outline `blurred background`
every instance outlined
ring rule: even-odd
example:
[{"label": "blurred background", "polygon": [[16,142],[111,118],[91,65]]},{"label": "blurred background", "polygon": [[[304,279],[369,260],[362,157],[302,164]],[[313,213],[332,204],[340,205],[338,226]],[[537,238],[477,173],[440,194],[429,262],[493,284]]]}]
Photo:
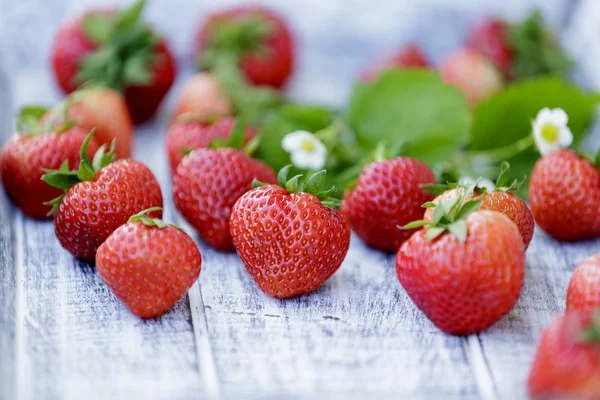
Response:
[{"label": "blurred background", "polygon": [[[288,92],[296,99],[339,105],[347,98],[351,83],[369,60],[397,48],[405,42],[414,42],[422,46],[434,64],[462,43],[469,28],[483,16],[494,15],[511,20],[521,20],[535,7],[539,8],[548,24],[561,34],[560,38],[567,49],[579,63],[576,79],[587,84],[600,83],[600,73],[591,78],[581,76],[587,73],[588,66],[596,66],[600,50],[600,31],[597,27],[600,20],[600,4],[595,0],[427,0],[417,2],[410,0],[301,0],[264,0],[251,2],[271,6],[290,20],[297,39],[298,49],[297,71],[288,85]],[[22,70],[48,62],[51,41],[58,25],[68,17],[74,15],[91,6],[130,4],[129,0],[0,0],[0,65],[9,73],[16,69]],[[208,11],[249,2],[237,0],[153,0],[148,2],[144,17],[166,35],[178,58],[180,71],[192,71],[191,51],[193,34]],[[188,74],[184,73],[178,76],[179,84]]]}]

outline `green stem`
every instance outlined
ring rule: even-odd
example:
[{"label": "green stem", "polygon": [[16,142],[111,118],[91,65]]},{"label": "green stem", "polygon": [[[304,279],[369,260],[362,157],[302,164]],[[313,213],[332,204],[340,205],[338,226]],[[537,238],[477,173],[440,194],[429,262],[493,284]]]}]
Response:
[{"label": "green stem", "polygon": [[475,151],[469,151],[467,155],[472,164],[492,164],[507,160],[517,155],[527,149],[533,146],[534,142],[533,135],[529,135],[524,138],[517,141],[510,145],[489,150]]}]

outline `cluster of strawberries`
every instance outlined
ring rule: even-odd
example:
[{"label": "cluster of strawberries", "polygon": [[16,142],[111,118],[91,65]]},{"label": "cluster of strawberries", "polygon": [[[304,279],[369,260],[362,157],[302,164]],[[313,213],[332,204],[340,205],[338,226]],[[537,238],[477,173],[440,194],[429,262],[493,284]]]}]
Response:
[{"label": "cluster of strawberries", "polygon": [[[517,23],[511,23],[496,17],[484,18],[471,28],[467,33],[464,45],[444,57],[437,67],[445,82],[456,87],[465,94],[468,104],[474,107],[504,86],[505,83],[548,73],[562,73],[571,66],[571,61],[561,49],[553,32],[546,27],[539,11],[535,10],[526,19]],[[360,76],[361,80],[368,81],[376,79],[383,71],[394,68],[434,68],[433,64],[418,45],[414,44],[407,44],[396,51],[370,63]]]},{"label": "cluster of strawberries", "polygon": [[[579,240],[600,236],[600,218],[595,211],[600,203],[600,175],[597,165],[570,150],[558,150],[539,159],[530,182],[531,209],[513,193],[519,182],[508,182],[505,163],[492,192],[478,187],[478,183],[437,185],[434,173],[425,163],[406,157],[375,161],[365,166],[354,187],[346,192],[339,212],[329,190],[323,190],[326,171],[289,177],[289,166],[276,173],[267,164],[250,157],[255,147],[255,131],[236,117],[239,107],[213,73],[225,60],[238,66],[250,83],[280,88],[293,69],[292,37],[280,17],[262,8],[244,7],[211,16],[198,33],[197,55],[204,71],[193,76],[181,92],[167,135],[167,148],[173,179],[174,205],[205,242],[220,251],[236,251],[261,291],[278,298],[288,298],[316,290],[338,270],[348,252],[351,228],[364,242],[382,251],[395,252],[398,280],[419,309],[443,332],[459,335],[481,332],[496,323],[515,306],[525,281],[525,252],[532,239],[535,223],[559,240]],[[0,155],[0,172],[6,192],[25,214],[36,219],[53,215],[56,235],[62,246],[76,257],[95,261],[99,275],[136,316],[155,317],[165,312],[187,291],[200,274],[202,259],[195,242],[182,230],[161,220],[163,199],[158,182],[148,167],[130,158],[134,123],[151,118],[174,80],[175,64],[165,42],[139,20],[143,1],[125,10],[90,12],[64,25],[57,36],[53,52],[53,67],[60,86],[70,95],[50,110],[38,107],[23,108],[19,120],[19,132],[6,143]],[[600,397],[600,316],[593,313],[600,308],[600,256],[578,266],[569,286],[567,313],[549,326],[543,336],[529,382],[532,395]],[[365,73],[365,80],[394,65],[423,67],[427,65],[417,48],[413,48]],[[508,49],[474,40],[473,44],[509,76]],[[457,55],[441,71],[452,82],[452,66]],[[479,91],[469,98],[472,104],[482,100]],[[493,33],[498,22],[491,21],[486,29]],[[469,59],[460,61],[472,66],[478,64]],[[487,32],[483,37],[505,37]],[[470,58],[475,50],[464,50]]]}]

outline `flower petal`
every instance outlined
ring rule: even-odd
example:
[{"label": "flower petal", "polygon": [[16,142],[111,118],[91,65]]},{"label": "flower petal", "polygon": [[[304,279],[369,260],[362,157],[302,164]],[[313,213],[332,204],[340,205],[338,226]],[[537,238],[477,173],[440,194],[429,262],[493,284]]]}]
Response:
[{"label": "flower petal", "polygon": [[559,126],[563,126],[567,125],[568,121],[568,116],[566,112],[561,108],[555,108],[551,110],[552,116],[552,120],[555,124]]},{"label": "flower petal", "polygon": [[564,148],[568,148],[572,144],[573,140],[573,135],[571,131],[568,127],[569,126],[563,126],[559,131],[559,140],[560,147]]},{"label": "flower petal", "polygon": [[306,131],[299,130],[301,131],[295,131],[287,134],[282,140],[281,145],[283,149],[290,153],[298,149],[302,149],[302,144],[304,140],[310,140],[310,138],[315,136],[311,133]]}]

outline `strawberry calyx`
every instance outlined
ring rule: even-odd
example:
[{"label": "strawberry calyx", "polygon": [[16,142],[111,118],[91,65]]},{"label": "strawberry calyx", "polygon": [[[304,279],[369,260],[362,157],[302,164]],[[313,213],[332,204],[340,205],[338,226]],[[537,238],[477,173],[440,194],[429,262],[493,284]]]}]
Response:
[{"label": "strawberry calyx", "polygon": [[444,200],[437,204],[430,202],[423,204],[423,208],[434,208],[433,221],[419,220],[398,228],[403,229],[413,229],[423,227],[427,230],[427,240],[431,241],[446,232],[453,234],[462,242],[466,241],[467,233],[467,226],[465,220],[467,216],[479,208],[481,201],[480,199],[466,200],[473,196],[478,180],[470,185],[455,198]]},{"label": "strawberry calyx", "polygon": [[171,226],[183,231],[183,229],[177,225],[165,223],[162,219],[150,217],[148,214],[155,211],[163,211],[162,207],[151,207],[131,216],[128,221],[128,223],[139,222],[149,227],[156,227],[162,229]]},{"label": "strawberry calyx", "polygon": [[[526,181],[527,177],[523,177],[521,180],[515,179],[511,181],[508,173],[510,169],[510,165],[507,161],[503,161],[500,166],[500,171],[495,183],[495,187],[493,192],[503,192],[514,193],[518,191],[522,184]],[[468,188],[469,185],[467,185],[455,182],[446,182],[448,183],[422,184],[419,186],[430,194],[439,195],[448,190],[459,188]],[[488,193],[488,191],[485,187],[475,186],[473,190],[473,194],[478,195]],[[482,179],[481,176],[478,181]]]},{"label": "strawberry calyx", "polygon": [[146,2],[145,0],[138,0],[134,4],[115,13],[93,13],[84,17],[82,24],[82,29],[86,37],[98,46],[96,50],[86,55],[80,63],[79,70],[74,78],[77,85],[90,81],[122,92],[127,86],[136,85],[141,86],[149,84],[153,80],[152,67],[160,60],[154,52],[160,41],[160,37],[153,32],[141,21],[140,17]]},{"label": "strawberry calyx", "polygon": [[32,136],[36,136],[52,132],[56,134],[60,134],[75,126],[75,122],[68,117],[68,105],[57,109],[56,116],[45,124],[40,123],[42,118],[49,110],[49,108],[44,106],[24,106],[19,110],[17,120],[17,132],[26,132],[27,135]]},{"label": "strawberry calyx", "polygon": [[264,55],[269,50],[266,44],[266,39],[272,34],[275,29],[274,24],[264,17],[256,13],[244,15],[215,21],[210,27],[207,33],[207,45],[203,50],[197,61],[199,69],[211,69],[215,67],[219,64],[219,60],[225,57],[229,59],[231,63],[238,65],[241,61],[242,57],[249,55],[258,56]]},{"label": "strawberry calyx", "polygon": [[[278,185],[285,189],[290,193],[310,193],[317,197],[323,204],[332,208],[338,208],[341,204],[340,200],[331,196],[337,188],[333,187],[327,190],[321,190],[325,182],[326,170],[322,170],[315,173],[306,179],[304,179],[304,174],[298,174],[288,179],[289,172],[292,166],[291,164],[282,168],[278,174]],[[270,185],[254,179],[252,183],[252,188],[255,188]]]},{"label": "strawberry calyx", "polygon": [[600,344],[600,309],[596,309],[593,315],[591,324],[585,329],[581,332],[580,337],[580,341],[586,343],[596,343]]},{"label": "strawberry calyx", "polygon": [[48,214],[49,216],[55,213],[63,198],[67,191],[73,186],[84,181],[93,180],[97,173],[103,168],[115,160],[115,150],[116,140],[112,141],[109,151],[106,152],[106,144],[102,145],[95,154],[92,161],[88,156],[88,147],[94,133],[95,129],[92,129],[82,144],[80,152],[80,162],[78,170],[71,170],[69,166],[68,159],[64,161],[58,170],[44,169],[45,173],[41,179],[50,186],[63,190],[65,192],[53,200],[43,203],[52,206],[52,210]]},{"label": "strawberry calyx", "polygon": [[[218,138],[211,142],[208,146],[210,148],[230,148],[242,150],[248,155],[250,156],[258,150],[260,143],[260,138],[256,136],[246,144],[246,129],[241,118],[236,118],[227,140],[225,140]],[[181,150],[183,151],[187,151],[187,147]]]}]

